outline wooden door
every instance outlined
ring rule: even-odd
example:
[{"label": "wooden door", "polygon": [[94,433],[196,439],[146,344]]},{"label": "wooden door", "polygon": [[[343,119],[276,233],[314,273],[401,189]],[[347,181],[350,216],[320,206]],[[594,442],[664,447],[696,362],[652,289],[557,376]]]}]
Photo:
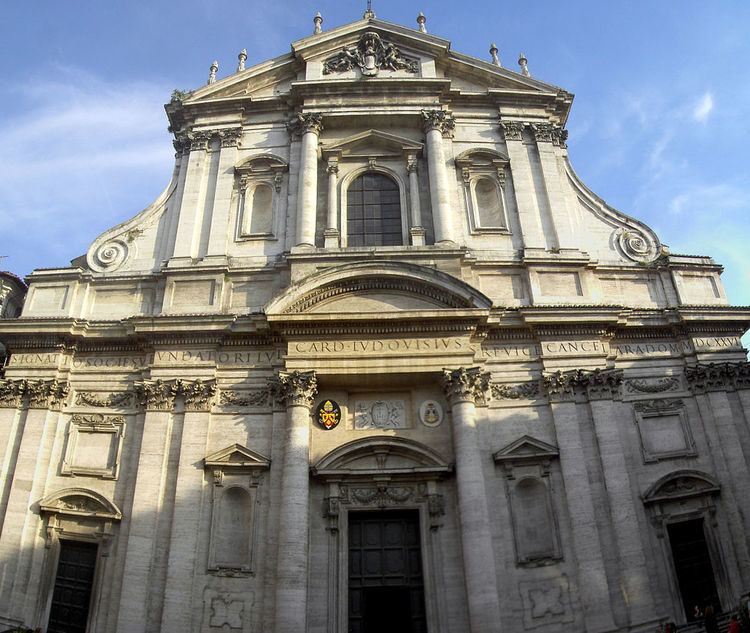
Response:
[{"label": "wooden door", "polygon": [[47,633],[85,633],[87,625],[97,554],[97,544],[60,540],[60,554],[54,588]]}]

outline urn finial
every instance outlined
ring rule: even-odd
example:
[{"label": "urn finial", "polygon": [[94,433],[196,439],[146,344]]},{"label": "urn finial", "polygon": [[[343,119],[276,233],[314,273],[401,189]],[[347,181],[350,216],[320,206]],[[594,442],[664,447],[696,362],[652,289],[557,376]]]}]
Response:
[{"label": "urn finial", "polygon": [[322,27],[323,19],[320,12],[316,12],[313,20],[314,24],[314,29],[313,34],[320,34],[322,31]]},{"label": "urn finial", "polygon": [[214,60],[211,65],[210,68],[208,80],[207,84],[212,84],[216,82],[216,77],[219,66],[218,61]]},{"label": "urn finial", "polygon": [[502,65],[499,58],[499,52],[497,47],[495,43],[492,43],[489,50],[492,59],[492,63],[500,68]]},{"label": "urn finial", "polygon": [[528,68],[528,61],[524,54],[520,52],[518,62],[522,74],[526,77],[532,77]]},{"label": "urn finial", "polygon": [[238,61],[237,72],[244,71],[245,69],[245,63],[247,59],[247,50],[243,48],[238,56]]},{"label": "urn finial", "polygon": [[420,11],[416,19],[419,26],[418,28],[420,32],[425,33],[427,33],[426,24],[427,19],[426,18],[424,14]]}]

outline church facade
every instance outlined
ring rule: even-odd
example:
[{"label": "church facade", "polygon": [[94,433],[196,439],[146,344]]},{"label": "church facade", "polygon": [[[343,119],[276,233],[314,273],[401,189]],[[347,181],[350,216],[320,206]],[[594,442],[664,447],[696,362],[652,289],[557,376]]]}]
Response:
[{"label": "church facade", "polygon": [[750,370],[740,338],[748,327],[750,310],[728,306],[717,264],[709,257],[672,254],[648,226],[607,205],[581,182],[568,161],[565,126],[573,95],[531,77],[523,57],[519,72],[467,56],[427,31],[422,15],[415,30],[367,14],[359,22],[316,32],[292,44],[290,53],[246,69],[243,51],[236,72],[218,80],[214,63],[206,86],[174,96],[166,108],[177,153],[172,180],[153,205],[95,239],[87,253],[66,268],[37,270],[23,283],[8,275],[0,337],[9,357],[0,384],[0,624],[73,632],[478,633],[651,631],[664,621],[687,622],[695,605],[729,611],[750,588],[750,472]]}]

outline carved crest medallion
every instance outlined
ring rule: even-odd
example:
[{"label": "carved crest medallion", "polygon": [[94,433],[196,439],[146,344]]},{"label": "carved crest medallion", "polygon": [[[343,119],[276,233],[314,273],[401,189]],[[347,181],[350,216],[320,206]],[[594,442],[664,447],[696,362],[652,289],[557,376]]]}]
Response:
[{"label": "carved crest medallion", "polygon": [[443,410],[440,404],[434,400],[427,400],[422,402],[419,409],[419,419],[425,426],[432,427],[437,427],[443,422]]},{"label": "carved crest medallion", "polygon": [[317,421],[322,428],[326,430],[331,430],[339,424],[341,417],[341,411],[339,405],[335,401],[327,399],[319,404],[317,408]]},{"label": "carved crest medallion", "polygon": [[369,31],[362,35],[356,46],[352,47],[344,47],[341,52],[325,61],[323,65],[323,74],[330,74],[336,72],[347,72],[357,66],[365,77],[376,76],[380,70],[405,70],[411,73],[418,73],[418,64],[416,60],[408,59],[402,55],[398,48],[392,43],[383,41],[377,33]]}]

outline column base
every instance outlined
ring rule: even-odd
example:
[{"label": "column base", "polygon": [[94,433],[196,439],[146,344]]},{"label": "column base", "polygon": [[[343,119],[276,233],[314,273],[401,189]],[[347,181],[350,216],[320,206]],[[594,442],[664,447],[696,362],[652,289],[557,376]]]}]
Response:
[{"label": "column base", "polygon": [[425,240],[426,230],[420,226],[410,227],[411,244],[414,246],[425,246]]},{"label": "column base", "polygon": [[338,229],[333,228],[329,228],[324,231],[324,248],[339,248],[339,233]]}]

